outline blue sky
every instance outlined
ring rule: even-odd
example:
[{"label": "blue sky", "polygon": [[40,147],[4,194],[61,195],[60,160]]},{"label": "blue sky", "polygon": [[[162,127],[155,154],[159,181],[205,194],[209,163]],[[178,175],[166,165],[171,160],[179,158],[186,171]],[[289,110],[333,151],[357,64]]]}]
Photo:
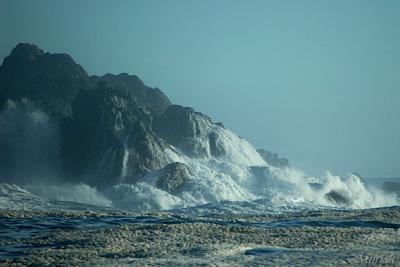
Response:
[{"label": "blue sky", "polygon": [[280,153],[309,174],[318,175],[329,169],[335,173],[358,172],[365,177],[400,177],[400,1],[393,0],[341,0],[217,1],[39,1],[0,0],[0,58],[5,57],[18,42],[33,42],[46,51],[68,53],[91,74],[117,73],[124,72],[138,75],[147,85],[160,87],[174,103],[191,106],[209,115],[216,121],[223,121],[225,125],[258,146]]}]

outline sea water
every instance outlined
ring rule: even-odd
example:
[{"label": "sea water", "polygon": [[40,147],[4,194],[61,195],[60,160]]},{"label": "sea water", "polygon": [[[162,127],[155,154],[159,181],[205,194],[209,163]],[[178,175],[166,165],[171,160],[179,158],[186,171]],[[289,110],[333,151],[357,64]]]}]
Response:
[{"label": "sea water", "polygon": [[[156,242],[146,253],[135,250],[126,258],[109,254],[87,258],[99,265],[125,264],[144,265],[156,261],[156,265],[205,264],[217,263],[223,265],[230,260],[241,265],[262,265],[273,262],[278,265],[307,265],[312,264],[341,265],[338,263],[368,264],[380,257],[388,262],[397,264],[400,255],[400,207],[395,207],[358,209],[329,206],[304,202],[277,202],[285,205],[272,206],[275,202],[264,198],[258,198],[248,201],[232,201],[226,200],[214,203],[208,203],[187,207],[178,207],[164,211],[152,209],[151,211],[121,209],[113,206],[102,194],[87,186],[82,187],[94,196],[82,198],[83,202],[93,202],[88,204],[44,198],[18,186],[2,184],[0,192],[0,202],[2,206],[0,221],[0,262],[7,264],[18,263],[33,264],[39,259],[48,262],[50,256],[74,265],[66,252],[79,247],[79,253],[94,250],[86,243],[88,238],[96,249],[105,248],[100,241],[106,233],[111,233],[111,240],[106,247],[112,246],[116,249],[140,242]],[[270,244],[271,236],[259,243],[256,235],[249,244],[239,239],[228,244],[223,243],[231,231],[251,231],[245,236],[249,236],[256,230],[270,232],[274,235],[282,236]],[[152,255],[163,249],[163,245],[183,247],[194,245],[203,232],[205,238],[201,247],[181,251],[171,258],[159,256],[155,259]],[[325,244],[326,248],[314,248],[311,240],[315,235],[313,228],[323,237],[333,233],[332,246]],[[354,242],[349,248],[337,247],[336,241],[347,235],[351,236],[345,242]],[[173,233],[174,242],[169,239],[156,241],[164,235],[153,231],[155,227],[169,234]],[[127,234],[133,232],[136,242],[129,239],[117,240]],[[57,190],[64,193],[68,190],[79,192],[74,186]],[[357,241],[365,235],[371,239],[364,244]],[[208,225],[199,232],[199,236],[189,237],[197,232],[202,225]],[[375,242],[376,237],[383,243],[377,248]],[[301,240],[302,245],[298,248],[292,246]],[[225,234],[219,233],[224,228],[231,229]],[[79,200],[76,194],[70,200]],[[189,227],[188,234],[183,230]],[[59,194],[65,200],[65,194]],[[305,239],[298,236],[305,235]]]}]

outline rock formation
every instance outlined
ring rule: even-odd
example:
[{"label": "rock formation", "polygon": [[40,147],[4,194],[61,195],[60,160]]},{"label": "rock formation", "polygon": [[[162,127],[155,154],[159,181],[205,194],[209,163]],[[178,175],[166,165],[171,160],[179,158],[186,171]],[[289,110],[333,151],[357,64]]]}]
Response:
[{"label": "rock formation", "polygon": [[6,99],[17,100],[24,98],[32,101],[45,112],[54,117],[59,118],[66,116],[71,115],[71,109],[70,105],[79,91],[87,88],[89,83],[89,77],[85,70],[79,65],[67,54],[55,54],[45,53],[35,45],[27,44],[18,44],[12,51],[10,55],[4,59],[3,63],[0,69],[0,106]]},{"label": "rock formation", "polygon": [[188,180],[189,176],[189,170],[187,165],[178,162],[174,162],[166,166],[162,170],[162,174],[158,178],[157,183],[157,187],[169,193],[174,194],[178,193],[182,188]]},{"label": "rock formation", "polygon": [[[222,123],[215,123],[207,116],[190,108],[172,104],[169,100],[159,89],[146,86],[137,76],[124,73],[116,75],[91,76],[68,55],[47,53],[32,44],[18,44],[0,67],[0,111],[6,114],[5,109],[9,109],[8,101],[21,106],[21,112],[29,106],[29,115],[26,120],[32,119],[31,124],[35,125],[37,119],[36,108],[49,123],[40,118],[43,126],[52,136],[54,145],[45,150],[49,156],[39,162],[50,162],[49,157],[58,158],[54,162],[61,166],[61,176],[68,181],[77,181],[100,187],[123,183],[135,183],[150,173],[159,170],[161,174],[158,178],[156,187],[175,195],[187,181],[190,173],[189,167],[182,163],[177,163],[171,154],[195,158],[225,157],[242,165],[266,165],[263,160],[249,143],[226,129]],[[0,130],[0,157],[6,164],[0,164],[0,172],[7,168],[7,179],[13,180],[14,165],[7,163],[13,154],[16,158],[21,152],[19,147],[13,145],[13,140],[22,140],[26,143],[38,141],[29,139],[29,128],[16,126],[13,134]],[[281,159],[275,154],[260,150],[260,154],[269,164],[280,167],[288,166],[287,160]],[[40,154],[46,141],[43,137],[33,153]],[[21,134],[21,138],[10,137]],[[17,132],[20,127],[25,133]],[[38,176],[46,176],[42,171]],[[38,132],[37,136],[45,136]],[[30,168],[28,173],[35,169]]]},{"label": "rock formation", "polygon": [[172,105],[159,117],[154,120],[153,127],[154,131],[171,145],[178,148],[190,157],[207,157],[210,153],[209,137],[210,127],[212,123],[210,118],[202,113],[196,112],[192,108],[179,106],[180,105]]},{"label": "rock formation", "polygon": [[136,178],[144,175],[148,172],[162,167],[169,162],[163,151],[168,147],[163,140],[156,136],[150,128],[151,116],[149,112],[138,104],[132,95],[101,85],[94,89],[82,91],[77,95],[72,105],[73,117],[64,119],[61,125],[62,141],[62,154],[65,172],[71,177],[76,177],[80,180],[84,177],[90,177],[90,181],[83,179],[87,183],[95,185],[99,184],[106,185],[110,183],[127,182],[134,182]]}]

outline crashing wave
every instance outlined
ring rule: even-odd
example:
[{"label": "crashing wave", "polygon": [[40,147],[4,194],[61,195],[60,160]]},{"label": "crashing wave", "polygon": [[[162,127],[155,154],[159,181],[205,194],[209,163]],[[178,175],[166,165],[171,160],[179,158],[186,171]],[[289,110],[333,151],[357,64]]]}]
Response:
[{"label": "crashing wave", "polygon": [[[215,134],[218,147],[225,152],[217,157],[209,153],[204,157],[190,157],[179,148],[171,146],[163,152],[171,163],[165,167],[149,173],[133,184],[121,183],[97,189],[85,184],[41,185],[27,185],[22,188],[15,185],[2,184],[1,188],[0,207],[12,209],[47,207],[51,205],[45,199],[83,203],[93,205],[126,209],[149,210],[161,210],[188,207],[192,207],[209,203],[238,202],[252,202],[263,203],[265,209],[296,206],[309,207],[327,207],[368,208],[398,205],[396,197],[392,194],[385,194],[376,188],[368,187],[364,184],[360,177],[353,175],[344,178],[327,173],[323,178],[307,177],[304,173],[289,166],[281,168],[272,166],[261,158],[257,151],[245,140],[224,127],[205,121],[204,135],[190,140],[204,147],[209,147],[209,140],[203,137]],[[121,165],[126,168],[126,164]]]},{"label": "crashing wave", "polygon": [[[24,188],[7,184],[1,184],[0,207],[11,208],[30,208],[52,205],[47,199],[75,202],[128,209],[166,209],[197,206],[209,203],[243,202],[250,203],[265,203],[265,207],[316,206],[325,207],[364,208],[398,205],[395,193],[386,193],[365,184],[360,177],[352,175],[341,177],[328,173],[323,177],[310,177],[290,166],[287,160],[267,151],[255,149],[251,144],[228,129],[220,123],[215,123],[207,116],[190,108],[172,104],[159,89],[147,87],[138,77],[126,74],[97,76],[90,76],[67,55],[45,53],[34,45],[19,44],[5,60],[0,68],[0,84],[5,85],[0,97],[0,182],[16,183]],[[392,190],[393,184],[388,185]]]},{"label": "crashing wave", "polygon": [[[201,127],[200,134],[183,138],[176,148],[171,145],[164,150],[164,154],[170,163],[163,168],[151,172],[134,183],[119,183],[105,187],[96,188],[85,184],[40,185],[41,176],[30,177],[36,185],[27,185],[22,188],[15,185],[2,184],[1,190],[0,207],[12,209],[47,207],[51,205],[46,199],[75,202],[99,206],[144,210],[159,209],[163,210],[229,201],[252,202],[265,203],[265,207],[285,207],[293,205],[356,208],[367,208],[398,205],[396,197],[392,194],[384,194],[379,190],[366,186],[358,176],[350,175],[344,178],[328,173],[322,178],[308,177],[303,173],[289,166],[278,168],[264,160],[252,145],[223,126],[213,123],[203,115],[195,114],[191,120]],[[19,123],[29,129],[35,129],[40,138],[42,133],[54,135],[46,116],[32,107],[29,102],[24,102],[22,108],[12,102],[2,118],[2,124],[10,122],[6,116],[21,118]],[[122,175],[126,175],[128,171],[127,156],[129,152],[125,152],[121,165],[123,169]],[[190,154],[187,143],[192,144]],[[38,150],[46,147],[43,142]],[[205,150],[205,154],[197,153]],[[14,159],[18,161],[17,153]],[[28,137],[23,138],[27,141]]]}]

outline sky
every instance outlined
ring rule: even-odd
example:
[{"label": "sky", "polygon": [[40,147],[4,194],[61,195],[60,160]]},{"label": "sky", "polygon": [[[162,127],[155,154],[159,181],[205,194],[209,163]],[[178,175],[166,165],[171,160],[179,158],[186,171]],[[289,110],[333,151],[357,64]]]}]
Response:
[{"label": "sky", "polygon": [[248,0],[156,1],[152,0],[134,1],[69,1],[40,0],[36,1],[0,0],[0,58],[6,57],[18,42],[34,43],[46,51],[68,53],[91,74],[119,73],[124,72],[138,75],[147,85],[160,88],[176,104],[193,107],[225,125],[251,142],[255,147],[268,149],[288,158],[293,165],[312,175],[321,175],[327,170],[339,174],[355,171],[365,177],[400,177],[400,1],[396,0],[284,0],[268,1]]}]

